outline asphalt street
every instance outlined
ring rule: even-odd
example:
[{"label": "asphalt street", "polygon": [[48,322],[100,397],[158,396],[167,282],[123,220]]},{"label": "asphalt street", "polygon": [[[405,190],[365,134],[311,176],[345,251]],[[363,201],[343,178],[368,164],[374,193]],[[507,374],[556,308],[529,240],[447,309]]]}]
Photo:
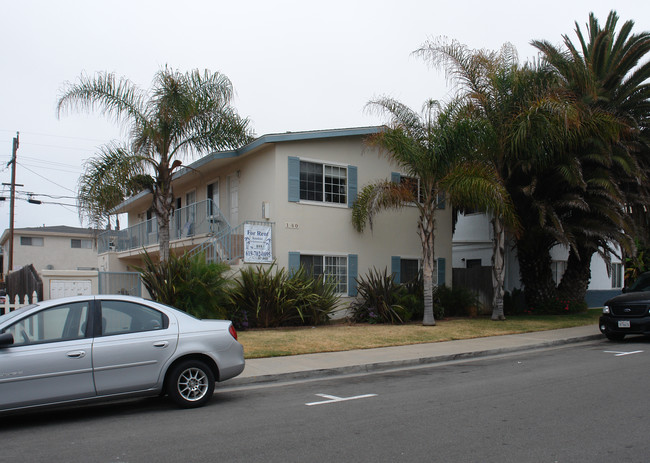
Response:
[{"label": "asphalt street", "polygon": [[1,461],[48,462],[175,462],[182,461],[205,462],[223,461],[234,462],[429,461],[450,462],[645,462],[650,451],[647,391],[650,362],[650,340],[633,338],[619,345],[602,340],[394,370],[281,384],[252,385],[218,389],[210,406],[195,410],[178,410],[160,398],[72,409],[5,416],[0,419]]}]

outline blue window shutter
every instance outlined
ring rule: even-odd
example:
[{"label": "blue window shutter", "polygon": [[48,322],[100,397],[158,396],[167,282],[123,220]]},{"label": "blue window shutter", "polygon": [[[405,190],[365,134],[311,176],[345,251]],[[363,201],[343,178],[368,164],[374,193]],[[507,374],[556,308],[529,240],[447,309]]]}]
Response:
[{"label": "blue window shutter", "polygon": [[356,279],[358,275],[358,254],[348,254],[348,296],[353,297],[357,296],[357,284]]},{"label": "blue window shutter", "polygon": [[392,172],[391,175],[391,182],[399,184],[400,183],[401,175],[401,174],[396,172]]},{"label": "blue window shutter", "polygon": [[288,202],[299,202],[300,198],[300,159],[297,157],[288,157]]},{"label": "blue window shutter", "polygon": [[438,203],[438,209],[445,209],[446,205],[446,194],[444,191],[440,191],[438,194],[438,199],[437,197]]},{"label": "blue window shutter", "polygon": [[401,257],[399,256],[391,256],[391,272],[394,277],[396,283],[401,283]]},{"label": "blue window shutter", "polygon": [[356,201],[357,195],[357,166],[348,166],[347,170],[348,182],[348,207],[352,208],[355,201]]},{"label": "blue window shutter", "polygon": [[446,268],[445,270],[446,259],[444,258],[439,258],[437,261],[438,284],[439,285],[444,285],[446,280]]},{"label": "blue window shutter", "polygon": [[298,252],[289,252],[288,261],[288,270],[289,274],[292,274],[299,270],[300,264],[300,253]]}]

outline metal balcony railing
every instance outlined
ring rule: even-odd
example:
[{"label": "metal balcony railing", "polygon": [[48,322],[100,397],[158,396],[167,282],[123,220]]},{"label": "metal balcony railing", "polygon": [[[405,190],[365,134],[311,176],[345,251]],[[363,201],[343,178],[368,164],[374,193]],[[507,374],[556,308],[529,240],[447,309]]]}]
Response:
[{"label": "metal balcony railing", "polygon": [[[200,235],[219,235],[230,232],[231,226],[221,211],[212,200],[204,200],[176,210],[172,214],[170,222],[170,241],[180,240]],[[123,230],[108,230],[100,234],[98,238],[98,252],[102,253],[110,251],[122,252],[159,244],[159,231],[156,217]]]}]

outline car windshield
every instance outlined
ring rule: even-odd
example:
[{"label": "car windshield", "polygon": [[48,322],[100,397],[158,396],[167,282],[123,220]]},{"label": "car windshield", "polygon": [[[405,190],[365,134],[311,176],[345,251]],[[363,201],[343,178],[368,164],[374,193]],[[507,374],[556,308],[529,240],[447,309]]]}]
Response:
[{"label": "car windshield", "polygon": [[10,320],[35,306],[37,304],[33,304],[25,306],[0,316],[0,325],[4,324],[6,321]]},{"label": "car windshield", "polygon": [[650,273],[645,273],[640,275],[636,281],[631,285],[628,291],[631,292],[637,292],[646,291],[650,290]]}]

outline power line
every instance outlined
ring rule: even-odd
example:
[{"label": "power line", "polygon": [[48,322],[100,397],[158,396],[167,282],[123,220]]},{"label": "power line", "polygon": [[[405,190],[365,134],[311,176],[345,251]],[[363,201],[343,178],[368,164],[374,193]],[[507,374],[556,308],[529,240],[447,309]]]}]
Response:
[{"label": "power line", "polygon": [[39,174],[28,168],[24,165],[20,163],[21,166],[32,173],[57,186],[73,193],[77,193],[75,191],[68,188],[55,182],[54,182],[46,177]]},{"label": "power line", "polygon": [[56,171],[69,173],[74,174],[79,174],[79,175],[83,172],[80,170],[74,170],[66,169],[58,167],[50,166],[44,166],[32,163],[24,163],[22,162],[18,164],[24,167],[29,166],[35,168],[46,169],[49,171]]},{"label": "power line", "polygon": [[[103,143],[107,140],[104,140],[89,138],[69,136],[51,134],[36,132],[26,132],[24,131],[20,133],[31,135],[43,136],[47,137],[78,140],[90,141],[94,141]],[[13,133],[13,130],[4,129],[0,129],[0,132],[6,132]]]},{"label": "power line", "polygon": [[71,164],[55,161],[54,161],[48,159],[44,159],[41,157],[25,156],[21,156],[21,159],[50,165],[66,167],[79,167],[78,164]]},{"label": "power line", "polygon": [[61,149],[72,150],[88,152],[89,151],[93,151],[97,149],[95,148],[89,148],[71,147],[56,145],[33,143],[24,142],[23,144],[25,145],[32,146],[44,147]]}]

